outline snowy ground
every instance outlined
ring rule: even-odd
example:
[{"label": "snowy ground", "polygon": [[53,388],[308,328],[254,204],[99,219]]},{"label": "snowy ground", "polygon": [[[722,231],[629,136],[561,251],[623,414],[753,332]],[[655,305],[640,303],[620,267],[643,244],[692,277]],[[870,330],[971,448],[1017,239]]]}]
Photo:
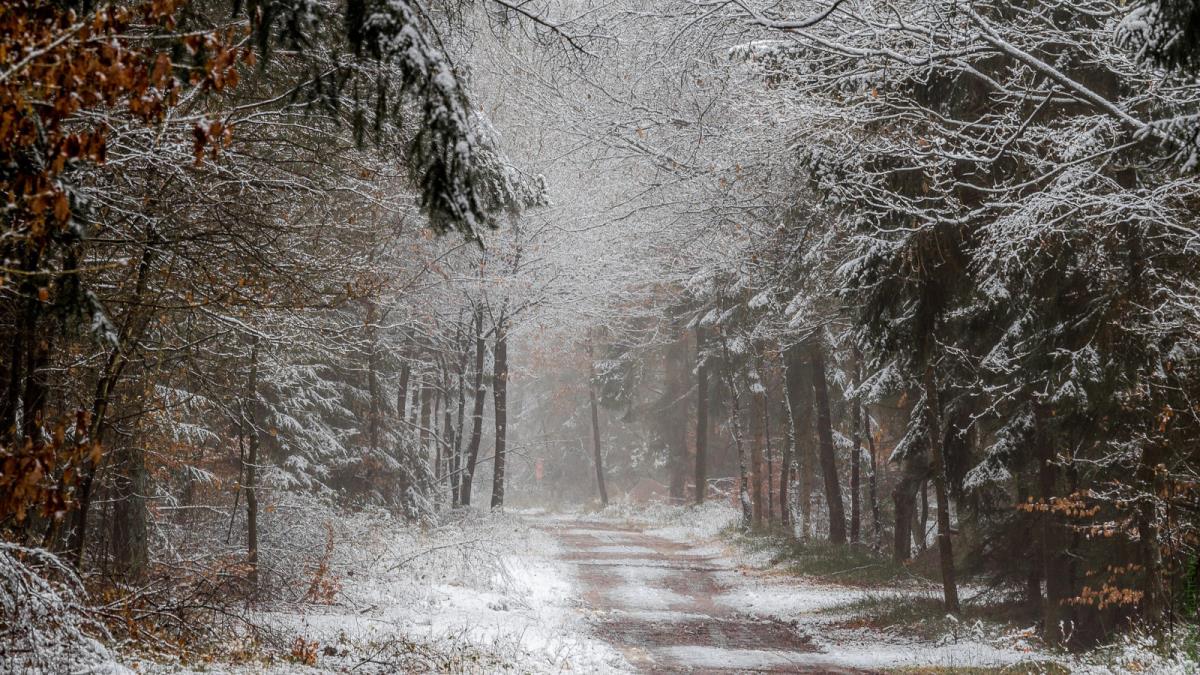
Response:
[{"label": "snowy ground", "polygon": [[[842,628],[852,616],[838,610],[879,592],[775,575],[754,558],[742,556],[716,542],[713,537],[729,522],[731,513],[721,506],[685,515],[639,526],[621,516],[584,519],[575,523],[561,519],[534,521],[563,542],[568,558],[577,566],[594,631],[619,647],[634,666],[647,671],[865,672],[914,666],[969,667],[1005,666],[1030,660],[1031,649],[1022,635],[987,635],[984,630],[967,628],[943,641],[929,643],[864,628]],[[922,593],[924,589],[889,589],[891,594]]]},{"label": "snowy ground", "polygon": [[253,622],[278,645],[293,645],[267,662],[253,660],[235,665],[160,663],[150,669],[162,672],[250,672],[279,673],[323,671],[384,672],[507,672],[534,673],[585,672],[626,672],[630,669],[618,652],[602,641],[591,636],[579,619],[577,595],[553,540],[515,516],[477,516],[427,531],[384,523],[369,527],[356,540],[339,542],[329,576],[333,590],[329,603],[274,607],[253,615]]},{"label": "snowy ground", "polygon": [[[720,503],[698,508],[616,506],[598,514],[574,519],[556,517],[558,535],[576,539],[589,528],[616,527],[616,532],[591,529],[591,535],[622,540],[625,549],[656,550],[683,563],[694,597],[681,597],[668,572],[676,565],[657,563],[651,555],[606,560],[622,567],[642,565],[643,570],[619,569],[614,579],[619,585],[588,604],[601,607],[626,604],[622,620],[645,619],[676,626],[651,635],[658,645],[625,644],[625,656],[642,670],[668,672],[691,669],[706,672],[872,672],[929,668],[998,670],[1011,667],[1006,672],[1042,672],[1048,667],[1085,674],[1149,672],[1177,675],[1200,672],[1200,664],[1184,653],[1164,654],[1151,637],[1129,635],[1113,645],[1082,655],[1065,655],[1040,648],[1029,629],[979,622],[947,622],[951,627],[935,639],[918,638],[901,626],[866,626],[857,612],[865,601],[940,597],[940,589],[916,583],[872,588],[840,585],[817,579],[796,576],[771,567],[768,553],[749,553],[723,542],[719,535],[737,520],[737,511]],[[735,644],[741,636],[725,628],[707,632],[698,639],[681,638],[699,618],[727,626],[731,616],[747,626],[758,620],[769,640]],[[613,543],[583,549],[579,558],[603,558]],[[800,642],[773,630],[784,625]],[[694,580],[698,573],[710,579],[701,585]]]},{"label": "snowy ground", "polygon": [[1026,633],[983,624],[957,625],[938,639],[920,639],[906,632],[856,621],[856,603],[877,597],[915,597],[935,591],[920,586],[876,588],[843,586],[783,573],[771,567],[763,554],[746,554],[722,540],[721,532],[737,515],[721,504],[698,509],[655,508],[633,512],[616,508],[589,516],[536,513],[467,516],[436,528],[413,528],[394,521],[350,522],[338,530],[328,571],[322,575],[323,600],[257,611],[252,617],[260,642],[244,646],[245,659],[204,663],[124,659],[138,671],[275,673],[308,672],[513,672],[530,673],[725,672],[813,672],[852,673],[932,666],[948,669],[1055,663],[1075,672],[1194,672],[1195,662],[1158,656],[1151,641],[1132,639],[1079,659],[1039,652]]}]

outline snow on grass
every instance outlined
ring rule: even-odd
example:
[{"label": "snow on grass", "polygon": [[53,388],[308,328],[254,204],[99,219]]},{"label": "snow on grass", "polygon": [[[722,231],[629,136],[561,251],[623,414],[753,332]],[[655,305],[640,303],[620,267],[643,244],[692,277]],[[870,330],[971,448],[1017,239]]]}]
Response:
[{"label": "snow on grass", "polygon": [[741,575],[721,574],[721,579],[732,589],[713,598],[714,602],[744,613],[759,617],[795,620],[809,614],[847,606],[869,596],[865,589],[830,585],[817,585],[806,583],[801,587],[790,583],[767,582]]},{"label": "snow on grass", "polygon": [[347,518],[339,522],[329,576],[338,590],[330,603],[281,604],[260,608],[252,617],[260,630],[286,649],[274,655],[274,664],[248,664],[222,671],[255,672],[299,672],[305,662],[320,671],[389,672],[618,672],[627,669],[623,658],[607,644],[589,637],[577,610],[579,592],[564,565],[556,560],[557,543],[547,535],[527,527],[519,518],[497,514],[455,514],[455,521],[427,530],[379,515]]},{"label": "snow on grass", "polygon": [[894,626],[872,620],[870,607],[892,603],[911,605],[941,598],[927,589],[913,585],[867,587],[838,585],[807,577],[799,577],[761,572],[746,575],[724,574],[722,578],[730,590],[714,598],[716,603],[756,617],[780,620],[794,625],[799,631],[812,637],[823,663],[840,667],[869,669],[915,667],[1002,667],[1024,662],[1051,660],[1031,645],[1029,631],[1011,630],[1001,625],[981,621],[961,622],[949,617],[931,617],[949,625],[944,632],[933,638],[913,634],[909,626]]},{"label": "snow on grass", "polygon": [[1200,672],[1200,627],[1184,625],[1158,638],[1146,631],[1135,631],[1120,637],[1113,643],[1085,654],[1073,657],[1069,663],[1070,672],[1086,675],[1113,675],[1127,673],[1153,673],[1157,675],[1192,675]]}]

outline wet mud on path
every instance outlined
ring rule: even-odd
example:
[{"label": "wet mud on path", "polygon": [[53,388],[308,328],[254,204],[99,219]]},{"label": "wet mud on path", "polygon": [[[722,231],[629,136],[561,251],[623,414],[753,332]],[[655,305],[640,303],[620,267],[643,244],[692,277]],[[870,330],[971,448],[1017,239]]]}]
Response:
[{"label": "wet mud on path", "polygon": [[574,566],[587,616],[595,634],[619,650],[634,667],[645,673],[855,673],[869,672],[839,667],[818,650],[812,639],[788,623],[745,615],[714,600],[733,585],[740,573],[729,561],[690,546],[619,525],[584,522],[545,521],[533,523],[560,542],[564,561]]}]

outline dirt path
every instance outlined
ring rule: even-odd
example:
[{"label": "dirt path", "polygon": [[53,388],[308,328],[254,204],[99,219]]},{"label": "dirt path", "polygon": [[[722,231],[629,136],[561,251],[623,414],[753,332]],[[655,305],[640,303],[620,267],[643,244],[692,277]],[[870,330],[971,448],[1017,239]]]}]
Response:
[{"label": "dirt path", "polygon": [[831,664],[807,636],[785,623],[748,616],[713,600],[735,583],[740,572],[716,555],[708,555],[689,546],[614,525],[585,522],[544,522],[537,525],[562,542],[564,560],[576,566],[576,575],[585,590],[583,598],[595,634],[619,649],[633,666],[646,673],[862,673]]}]

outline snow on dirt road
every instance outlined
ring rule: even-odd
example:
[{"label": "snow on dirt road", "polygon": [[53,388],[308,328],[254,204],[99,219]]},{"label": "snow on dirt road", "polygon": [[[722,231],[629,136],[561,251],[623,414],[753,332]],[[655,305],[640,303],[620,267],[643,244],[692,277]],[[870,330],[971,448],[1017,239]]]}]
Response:
[{"label": "snow on dirt road", "polygon": [[899,668],[928,667],[946,668],[1001,667],[1046,658],[1028,644],[1023,633],[1010,634],[982,624],[962,625],[954,633],[935,639],[921,638],[886,627],[868,627],[855,610],[856,602],[881,597],[916,598],[935,591],[919,587],[862,588],[779,572],[762,559],[750,558],[722,543],[718,532],[734,517],[714,506],[695,511],[680,509],[643,520],[638,517],[569,517],[526,514],[528,524],[554,539],[558,566],[564,576],[572,578],[579,623],[622,655],[631,670],[648,673],[872,673]]},{"label": "snow on dirt road", "polygon": [[718,600],[738,588],[740,573],[731,561],[712,552],[624,526],[603,523],[548,521],[534,524],[560,541],[563,561],[573,565],[585,613],[595,635],[617,648],[636,670],[651,673],[686,672],[788,672],[853,673],[870,671],[844,666],[820,651],[811,639],[780,619],[755,617],[739,612]]}]

